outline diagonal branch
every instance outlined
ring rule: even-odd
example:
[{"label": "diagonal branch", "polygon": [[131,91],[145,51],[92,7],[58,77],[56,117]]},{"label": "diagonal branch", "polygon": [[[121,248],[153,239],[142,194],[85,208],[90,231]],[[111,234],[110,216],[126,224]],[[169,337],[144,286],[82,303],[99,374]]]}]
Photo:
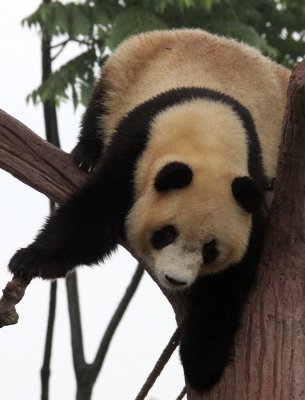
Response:
[{"label": "diagonal branch", "polygon": [[81,321],[79,301],[77,283],[77,276],[75,272],[67,276],[66,281],[67,290],[70,326],[71,335],[72,351],[74,367],[75,372],[77,377],[81,371],[86,365],[84,353],[83,339],[82,334]]},{"label": "diagonal branch", "polygon": [[68,199],[86,180],[87,174],[75,166],[69,154],[64,152],[55,146],[42,139],[27,127],[4,111],[0,110],[0,167],[21,181],[44,194],[50,199],[56,202],[60,203]]}]

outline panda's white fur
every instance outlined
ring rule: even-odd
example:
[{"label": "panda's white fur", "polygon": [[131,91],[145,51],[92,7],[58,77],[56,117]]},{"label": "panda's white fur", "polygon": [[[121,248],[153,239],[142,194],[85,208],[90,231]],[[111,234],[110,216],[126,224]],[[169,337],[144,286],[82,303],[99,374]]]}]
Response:
[{"label": "panda's white fur", "polygon": [[103,260],[113,251],[121,240],[125,240],[142,261],[147,264],[162,286],[171,289],[188,288],[185,292],[188,301],[181,331],[180,354],[186,377],[191,386],[201,391],[210,389],[220,377],[228,360],[245,301],[253,283],[262,245],[263,223],[262,192],[275,173],[289,72],[246,45],[198,30],[187,29],[146,33],[132,37],[121,44],[109,58],[97,83],[83,118],[80,140],[73,152],[74,161],[86,170],[96,169],[84,187],[54,213],[31,245],[18,251],[10,261],[9,268],[15,275],[28,279],[38,276],[46,279],[64,276],[77,265],[84,264],[90,265]]}]

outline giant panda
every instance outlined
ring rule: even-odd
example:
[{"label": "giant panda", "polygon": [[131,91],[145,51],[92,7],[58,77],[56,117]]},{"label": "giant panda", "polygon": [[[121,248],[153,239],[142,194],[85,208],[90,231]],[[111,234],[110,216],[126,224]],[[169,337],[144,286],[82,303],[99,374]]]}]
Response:
[{"label": "giant panda", "polygon": [[49,279],[63,277],[76,266],[82,264],[91,265],[103,260],[114,251],[120,241],[124,241],[149,269],[164,290],[183,291],[187,301],[187,310],[181,329],[180,353],[186,379],[193,388],[202,391],[210,389],[219,379],[230,357],[234,337],[248,293],[255,279],[255,273],[262,247],[265,216],[264,193],[274,179],[280,141],[281,124],[290,72],[244,44],[199,30],[183,29],[139,34],[124,41],[107,60],[83,117],[79,141],[72,153],[75,162],[83,169],[92,172],[86,184],[51,216],[32,244],[20,250],[12,257],[9,266],[12,273],[29,280],[34,277]]}]

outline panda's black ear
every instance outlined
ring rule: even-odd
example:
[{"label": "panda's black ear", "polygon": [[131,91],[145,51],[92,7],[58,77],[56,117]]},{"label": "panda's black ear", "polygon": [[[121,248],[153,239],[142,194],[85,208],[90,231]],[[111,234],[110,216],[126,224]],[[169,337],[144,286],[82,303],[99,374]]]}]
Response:
[{"label": "panda's black ear", "polygon": [[263,206],[264,198],[262,191],[252,179],[247,176],[242,177],[238,177],[233,180],[232,185],[232,191],[233,195],[236,200],[240,205],[245,210],[250,213],[259,210]]},{"label": "panda's black ear", "polygon": [[171,189],[179,189],[183,188],[187,186],[191,183],[193,174],[191,168],[187,165],[181,162],[175,161],[176,162],[171,162],[165,165],[158,173],[155,178],[154,185],[155,189],[160,192],[165,191]]}]

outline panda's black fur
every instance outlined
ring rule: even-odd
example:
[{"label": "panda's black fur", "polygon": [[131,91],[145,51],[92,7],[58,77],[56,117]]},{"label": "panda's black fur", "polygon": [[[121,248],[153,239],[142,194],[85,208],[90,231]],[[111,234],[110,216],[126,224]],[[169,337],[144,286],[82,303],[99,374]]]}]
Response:
[{"label": "panda's black fur", "polygon": [[[192,387],[201,391],[210,389],[219,379],[230,357],[235,332],[239,325],[243,306],[256,275],[256,269],[261,252],[264,232],[263,191],[270,184],[270,176],[266,176],[263,165],[261,146],[253,118],[248,109],[237,100],[226,93],[206,87],[179,87],[164,91],[138,104],[121,117],[108,143],[104,143],[104,136],[102,120],[114,110],[109,109],[108,90],[103,75],[94,89],[88,106],[83,118],[79,142],[72,154],[77,165],[88,171],[94,170],[86,184],[52,215],[31,245],[16,252],[8,265],[12,273],[29,280],[34,277],[49,279],[66,276],[69,271],[81,264],[91,265],[104,260],[114,251],[121,240],[126,240],[126,220],[136,198],[135,178],[139,160],[150,145],[150,131],[152,123],[158,115],[171,108],[197,99],[223,105],[230,109],[241,123],[246,136],[248,168],[249,176],[236,177],[232,183],[232,195],[243,211],[251,214],[252,224],[247,250],[241,260],[220,273],[199,277],[187,290],[188,307],[182,326],[180,353],[186,378]],[[158,172],[153,182],[156,191],[162,193],[173,189],[180,190],[191,183],[193,176],[190,168],[179,160],[171,163]],[[212,253],[206,256],[207,264],[219,254],[214,241],[209,239],[202,251],[208,247]],[[156,249],[163,246],[162,238],[151,236]],[[188,213],[187,203],[181,213]]]},{"label": "panda's black fur", "polygon": [[[248,110],[232,98],[219,92],[203,88],[180,88],[163,93],[137,107],[121,120],[106,153],[97,165],[97,154],[102,154],[102,146],[99,133],[96,129],[98,119],[105,110],[99,107],[100,97],[94,92],[90,104],[94,106],[93,110],[99,113],[95,114],[89,105],[83,119],[80,140],[74,151],[75,161],[83,166],[82,160],[86,160],[85,166],[90,167],[95,166],[96,170],[85,185],[49,218],[44,228],[28,248],[19,250],[11,261],[9,267],[13,273],[25,277],[32,277],[39,276],[45,278],[65,276],[68,271],[81,264],[90,265],[101,261],[113,251],[124,234],[124,221],[133,201],[133,173],[138,158],[143,152],[148,143],[149,126],[152,119],[160,112],[169,107],[198,97],[228,104],[241,118],[248,134],[249,150],[249,170],[255,181],[260,183],[261,189],[269,183],[263,172],[260,147],[252,118]],[[90,152],[91,148],[99,150]],[[92,206],[86,208],[87,203]],[[52,271],[56,272],[52,277]],[[30,260],[26,259],[29,254]]]}]

